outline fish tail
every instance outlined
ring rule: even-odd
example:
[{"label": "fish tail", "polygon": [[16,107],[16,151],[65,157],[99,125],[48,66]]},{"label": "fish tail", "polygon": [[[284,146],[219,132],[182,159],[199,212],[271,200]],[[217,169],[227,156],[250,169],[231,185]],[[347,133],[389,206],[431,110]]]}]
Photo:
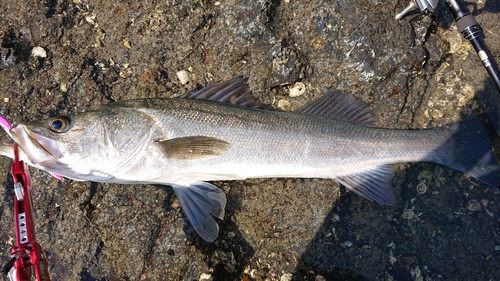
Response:
[{"label": "fish tail", "polygon": [[436,152],[436,162],[467,174],[486,184],[496,188],[500,188],[500,165],[493,152],[492,143],[485,127],[478,116],[473,116],[454,124],[443,127],[439,131],[447,140]]}]

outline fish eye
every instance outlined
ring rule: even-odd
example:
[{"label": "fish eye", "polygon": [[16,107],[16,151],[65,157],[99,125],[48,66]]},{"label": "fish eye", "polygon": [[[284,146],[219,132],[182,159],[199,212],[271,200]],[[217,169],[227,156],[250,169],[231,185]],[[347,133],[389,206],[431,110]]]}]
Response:
[{"label": "fish eye", "polygon": [[67,132],[70,128],[71,127],[70,124],[71,123],[69,118],[63,116],[60,116],[52,118],[48,120],[49,129],[52,130],[54,132],[58,133]]}]

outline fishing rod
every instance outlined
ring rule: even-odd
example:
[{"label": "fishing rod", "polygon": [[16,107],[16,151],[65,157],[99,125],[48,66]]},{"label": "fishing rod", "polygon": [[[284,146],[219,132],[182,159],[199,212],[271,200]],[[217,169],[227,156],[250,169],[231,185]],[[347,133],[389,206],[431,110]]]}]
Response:
[{"label": "fishing rod", "polygon": [[[445,0],[445,2],[452,14],[454,18],[457,28],[464,38],[470,41],[495,85],[500,94],[500,71],[497,63],[491,54],[482,38],[480,37],[481,33],[481,28],[469,11],[462,0]],[[438,0],[411,0],[409,5],[401,12],[396,15],[394,19],[398,20],[404,17],[405,15],[414,10],[419,9],[422,14],[429,15],[434,14],[437,6]]]}]

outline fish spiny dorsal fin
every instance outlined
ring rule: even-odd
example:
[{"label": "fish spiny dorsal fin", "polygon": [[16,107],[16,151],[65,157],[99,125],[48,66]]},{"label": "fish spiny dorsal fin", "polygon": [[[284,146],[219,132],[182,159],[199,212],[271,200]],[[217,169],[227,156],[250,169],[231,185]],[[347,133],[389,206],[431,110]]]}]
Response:
[{"label": "fish spiny dorsal fin", "polygon": [[266,107],[253,97],[252,93],[247,83],[247,78],[240,76],[227,81],[214,83],[196,92],[190,92],[180,97],[184,99],[192,99],[207,100],[252,108],[259,108],[264,109]]},{"label": "fish spiny dorsal fin", "polygon": [[294,112],[296,112],[311,115],[321,116],[327,118],[353,123],[361,124],[367,127],[376,127],[378,123],[375,115],[366,103],[352,95],[352,94],[339,91],[328,91],[325,95],[314,101],[303,106]]}]

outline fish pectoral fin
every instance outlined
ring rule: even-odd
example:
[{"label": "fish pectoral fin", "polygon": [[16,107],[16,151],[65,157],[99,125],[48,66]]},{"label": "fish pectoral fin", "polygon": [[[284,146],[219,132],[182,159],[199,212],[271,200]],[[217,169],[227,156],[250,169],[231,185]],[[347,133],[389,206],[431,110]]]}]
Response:
[{"label": "fish pectoral fin", "polygon": [[172,186],[176,195],[179,200],[183,210],[196,231],[203,239],[209,242],[213,242],[217,238],[219,229],[218,225],[211,215],[223,220],[225,206],[227,201],[225,194],[221,189],[214,185],[206,182],[198,182],[188,185],[190,186],[172,185]]},{"label": "fish pectoral fin", "polygon": [[162,149],[166,157],[178,160],[190,160],[211,157],[219,156],[225,153],[229,149],[231,145],[227,142],[223,140],[212,137],[202,136],[190,136],[188,137],[182,137],[159,141],[157,143]]},{"label": "fish pectoral fin", "polygon": [[392,188],[392,179],[395,173],[391,165],[382,165],[366,171],[347,176],[340,177],[335,180],[343,185],[350,190],[371,201],[375,201],[380,204],[393,206],[395,203],[394,194]]}]

